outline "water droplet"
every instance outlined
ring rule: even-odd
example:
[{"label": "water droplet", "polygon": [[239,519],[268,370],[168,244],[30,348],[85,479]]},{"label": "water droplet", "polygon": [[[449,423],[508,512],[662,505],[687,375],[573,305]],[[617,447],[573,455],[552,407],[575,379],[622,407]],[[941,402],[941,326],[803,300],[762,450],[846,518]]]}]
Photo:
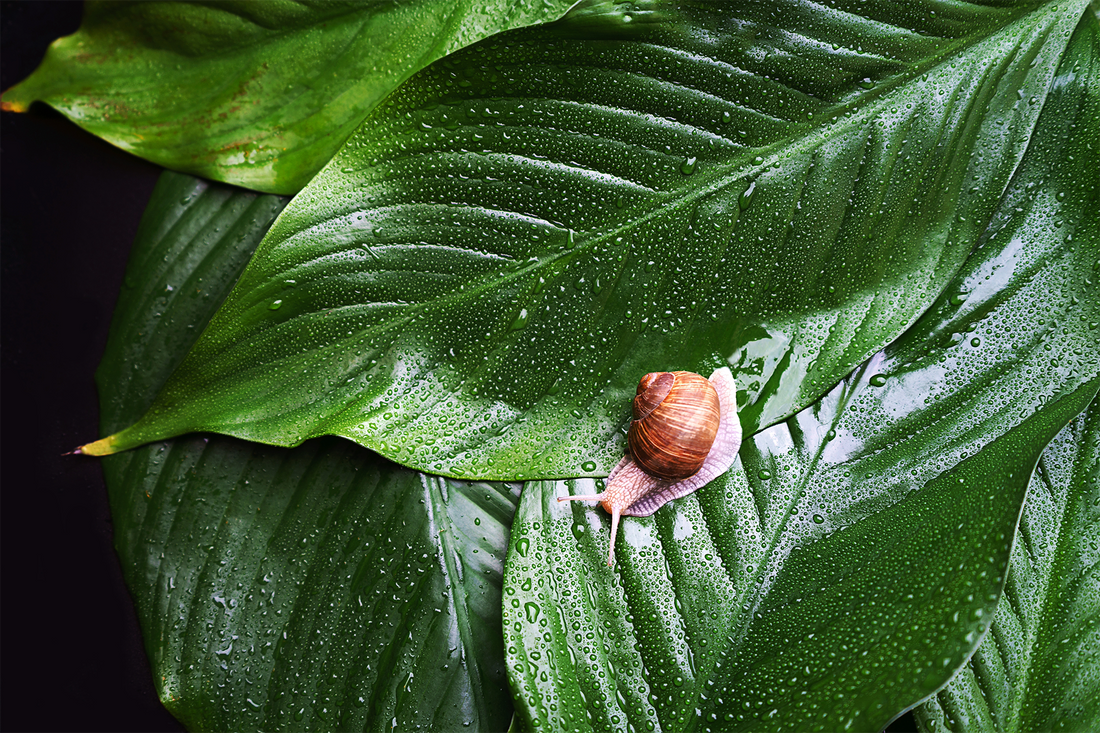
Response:
[{"label": "water droplet", "polygon": [[516,546],[516,550],[518,554],[522,557],[526,558],[529,547],[529,541],[526,537],[522,537],[517,541]]},{"label": "water droplet", "polygon": [[867,76],[858,82],[859,86],[864,89],[872,89],[875,85],[874,81]]},{"label": "water droplet", "polygon": [[756,181],[752,181],[746,190],[742,192],[739,198],[739,207],[742,211],[746,209],[750,206],[755,193]]},{"label": "water droplet", "polygon": [[526,327],[529,317],[528,309],[521,309],[519,313],[512,323],[510,327],[512,331],[516,331],[524,329]]},{"label": "water droplet", "polygon": [[876,374],[871,377],[869,381],[872,386],[879,387],[884,386],[887,382],[887,377],[882,374]]},{"label": "water droplet", "polygon": [[697,159],[694,155],[686,158],[681,164],[680,168],[680,172],[685,175],[691,175],[695,170],[697,162]]},{"label": "water droplet", "polygon": [[815,524],[822,524],[826,519],[820,514],[813,514],[812,518]]},{"label": "water droplet", "polygon": [[595,471],[596,467],[596,463],[593,461],[587,461],[582,464],[582,470],[586,472],[590,472]]},{"label": "water droplet", "polygon": [[272,302],[269,306],[269,310],[278,310],[281,306],[283,301],[281,299],[277,299]]}]

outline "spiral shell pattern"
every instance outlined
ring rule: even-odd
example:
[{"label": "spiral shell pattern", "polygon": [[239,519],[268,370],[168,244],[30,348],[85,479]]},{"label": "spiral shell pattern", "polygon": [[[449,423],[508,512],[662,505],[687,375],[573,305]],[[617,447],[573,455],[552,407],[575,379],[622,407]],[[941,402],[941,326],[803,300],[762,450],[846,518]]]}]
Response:
[{"label": "spiral shell pattern", "polygon": [[717,392],[709,380],[695,373],[678,371],[649,373],[640,381],[633,407],[634,418],[628,431],[628,444],[635,461],[644,471],[657,478],[671,480],[687,478],[699,470],[710,452],[719,428],[721,408]]}]

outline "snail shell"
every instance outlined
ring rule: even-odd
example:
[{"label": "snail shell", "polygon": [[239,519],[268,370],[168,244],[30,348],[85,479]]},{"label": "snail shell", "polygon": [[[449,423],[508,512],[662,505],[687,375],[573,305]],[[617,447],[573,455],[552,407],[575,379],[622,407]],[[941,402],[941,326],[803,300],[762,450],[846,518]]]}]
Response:
[{"label": "snail shell", "polygon": [[702,466],[714,443],[721,417],[720,403],[716,389],[708,380],[691,371],[649,373],[640,380],[633,406],[633,420],[628,431],[628,446],[635,460],[643,470],[655,477],[668,480],[683,479],[695,474]]},{"label": "snail shell", "polygon": [[[709,380],[690,372],[652,373],[642,378],[634,404],[634,418],[628,436],[629,451],[608,477],[606,489],[601,494],[558,497],[558,501],[573,500],[596,500],[613,516],[608,564],[612,565],[619,516],[648,516],[669,501],[691,493],[729,470],[735,459],[741,443],[741,427],[736,411],[736,386],[729,368],[715,370]],[[648,420],[658,414],[658,420]],[[658,473],[650,469],[656,465]]]}]

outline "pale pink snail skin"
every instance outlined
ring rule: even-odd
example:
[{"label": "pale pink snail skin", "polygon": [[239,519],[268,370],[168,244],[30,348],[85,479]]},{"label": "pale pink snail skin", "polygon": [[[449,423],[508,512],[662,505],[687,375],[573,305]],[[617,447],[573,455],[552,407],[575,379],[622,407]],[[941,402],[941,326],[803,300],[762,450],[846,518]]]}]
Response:
[{"label": "pale pink snail skin", "polygon": [[[604,509],[612,515],[612,521],[608,565],[613,566],[614,550],[620,516],[648,516],[669,501],[682,497],[702,487],[728,470],[732,466],[740,446],[742,433],[736,410],[736,385],[728,366],[714,371],[708,380],[717,394],[719,406],[719,421],[713,443],[700,468],[686,478],[674,479],[662,479],[648,473],[639,466],[629,449],[624,457],[608,477],[605,490],[599,494],[557,497],[559,502],[572,500],[599,501]],[[639,389],[639,399],[644,385],[652,382],[652,377],[661,373],[644,376]],[[704,420],[713,420],[713,412],[705,409],[699,412]],[[632,431],[639,420],[632,421]],[[670,404],[671,409],[676,409],[676,404]]]}]

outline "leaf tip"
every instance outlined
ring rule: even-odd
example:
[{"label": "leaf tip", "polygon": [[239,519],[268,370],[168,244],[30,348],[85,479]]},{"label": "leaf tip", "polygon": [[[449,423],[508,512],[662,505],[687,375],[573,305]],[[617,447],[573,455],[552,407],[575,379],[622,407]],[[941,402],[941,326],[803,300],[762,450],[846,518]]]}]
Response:
[{"label": "leaf tip", "polygon": [[117,440],[117,435],[112,435],[90,443],[80,446],[70,453],[74,455],[104,456],[112,454],[118,451]]},{"label": "leaf tip", "polygon": [[10,99],[8,93],[12,90],[8,90],[0,100],[0,111],[20,113],[27,111],[28,105],[23,101]]},{"label": "leaf tip", "polygon": [[9,112],[24,112],[31,107],[31,101],[26,99],[21,99],[13,92],[23,85],[21,83],[3,91],[0,95],[0,111]]}]

